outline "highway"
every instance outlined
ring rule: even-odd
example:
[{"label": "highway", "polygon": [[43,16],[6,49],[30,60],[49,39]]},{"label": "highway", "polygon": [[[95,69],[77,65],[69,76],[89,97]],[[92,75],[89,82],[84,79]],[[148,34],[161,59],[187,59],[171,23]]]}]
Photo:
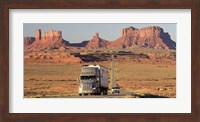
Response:
[{"label": "highway", "polygon": [[119,95],[118,93],[112,94],[110,92],[106,95],[91,95],[77,96],[79,95],[75,96],[66,96],[66,98],[169,98],[166,96],[161,96],[153,94],[136,93],[133,92],[121,91],[120,91]]},{"label": "highway", "polygon": [[109,93],[106,95],[91,95],[77,96],[68,96],[66,97],[73,98],[133,98],[137,96],[137,95],[132,92],[120,91],[119,95],[118,93],[113,94]]}]

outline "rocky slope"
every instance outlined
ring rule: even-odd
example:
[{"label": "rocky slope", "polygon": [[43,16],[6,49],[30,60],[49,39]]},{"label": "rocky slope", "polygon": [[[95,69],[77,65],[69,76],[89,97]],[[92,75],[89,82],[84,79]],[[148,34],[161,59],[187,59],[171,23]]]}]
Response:
[{"label": "rocky slope", "polygon": [[[30,60],[32,61],[33,60],[35,64],[35,62],[40,63],[66,63],[64,64],[73,63],[80,63],[83,61],[78,57],[74,57],[76,56],[66,53],[68,54],[59,54],[51,52],[46,53],[42,53],[32,52],[33,53],[26,54],[24,57],[24,59]],[[42,62],[43,59],[44,59],[46,60]]]},{"label": "rocky slope", "polygon": [[110,42],[101,38],[100,38],[98,33],[96,33],[91,40],[90,40],[86,46],[86,48],[106,48],[109,44]]}]

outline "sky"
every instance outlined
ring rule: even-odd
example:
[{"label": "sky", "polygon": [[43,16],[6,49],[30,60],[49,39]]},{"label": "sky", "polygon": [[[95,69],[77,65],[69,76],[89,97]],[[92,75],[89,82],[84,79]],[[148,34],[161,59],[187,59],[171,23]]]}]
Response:
[{"label": "sky", "polygon": [[166,23],[153,24],[151,23],[24,23],[23,26],[23,31],[24,37],[35,37],[35,32],[37,29],[41,29],[42,33],[51,30],[55,30],[62,31],[62,38],[70,42],[71,43],[79,43],[85,40],[90,40],[96,32],[98,32],[100,37],[104,39],[112,41],[120,37],[121,35],[121,30],[124,28],[130,27],[131,26],[140,29],[144,27],[151,26],[161,26],[159,27],[163,28],[164,32],[168,32],[170,35],[172,40],[176,42],[176,24]]}]

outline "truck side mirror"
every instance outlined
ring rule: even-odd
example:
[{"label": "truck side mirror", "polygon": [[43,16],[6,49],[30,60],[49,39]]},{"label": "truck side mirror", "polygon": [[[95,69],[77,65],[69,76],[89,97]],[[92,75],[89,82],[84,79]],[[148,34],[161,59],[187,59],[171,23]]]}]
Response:
[{"label": "truck side mirror", "polygon": [[80,82],[80,80],[81,79],[77,78],[77,82]]}]

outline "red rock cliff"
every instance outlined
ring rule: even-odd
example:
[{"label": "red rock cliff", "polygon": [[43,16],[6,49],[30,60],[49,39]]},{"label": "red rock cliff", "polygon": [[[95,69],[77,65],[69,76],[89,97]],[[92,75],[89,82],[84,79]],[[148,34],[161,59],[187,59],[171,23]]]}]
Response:
[{"label": "red rock cliff", "polygon": [[146,28],[139,29],[132,27],[124,28],[121,33],[121,37],[111,42],[112,43],[108,46],[111,48],[145,48],[162,49],[175,49],[176,47],[176,43],[173,41],[171,39],[169,34],[164,32],[163,29],[157,26],[150,26],[148,27],[144,27]]},{"label": "red rock cliff", "polygon": [[109,41],[103,39],[99,37],[99,33],[96,33],[91,40],[87,43],[86,47],[89,48],[105,48],[109,45]]},{"label": "red rock cliff", "polygon": [[35,37],[24,37],[24,46],[26,46],[30,45],[35,41]]},{"label": "red rock cliff", "polygon": [[62,32],[60,31],[52,30],[45,32],[42,34],[40,29],[39,29],[37,30],[36,31],[36,38],[35,42],[27,47],[25,48],[30,49],[34,49],[32,50],[37,49],[57,49],[62,46],[65,46],[69,44],[70,43],[62,39]]}]

